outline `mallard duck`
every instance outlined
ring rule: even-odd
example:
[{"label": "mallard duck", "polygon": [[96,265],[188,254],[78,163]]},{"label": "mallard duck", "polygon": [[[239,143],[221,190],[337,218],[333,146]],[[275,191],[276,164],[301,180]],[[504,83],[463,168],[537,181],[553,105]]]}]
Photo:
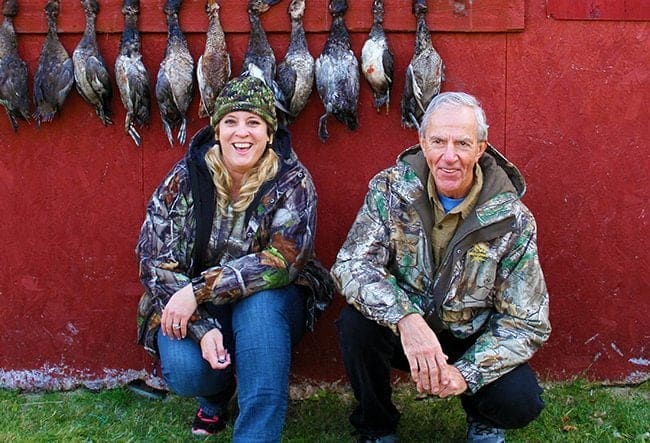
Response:
[{"label": "mallard duck", "polygon": [[213,113],[215,100],[221,90],[230,77],[231,73],[231,62],[226,45],[225,34],[221,25],[219,15],[219,6],[216,0],[208,0],[206,4],[206,10],[209,20],[209,24],[204,52],[200,57],[197,64],[197,78],[200,95],[200,99],[199,116],[203,118],[208,117]]},{"label": "mallard duck", "polygon": [[262,79],[274,92],[276,99],[276,105],[282,109],[285,102],[284,95],[275,80],[276,68],[276,60],[266,34],[261,24],[260,16],[281,0],[249,0],[247,9],[250,23],[250,33],[247,47],[242,65],[242,74],[247,74],[255,76]]},{"label": "mallard duck", "polygon": [[440,92],[441,84],[444,79],[443,73],[444,69],[442,59],[432,45],[431,34],[426,24],[425,17],[428,8],[425,0],[413,0],[413,12],[417,20],[415,48],[414,54],[406,70],[406,76],[404,92],[401,103],[401,122],[404,127],[418,128],[423,115],[432,98]]},{"label": "mallard duck", "polygon": [[283,93],[286,109],[291,113],[287,117],[287,124],[292,122],[305,106],[313,88],[314,78],[314,59],[308,50],[303,23],[303,19],[305,8],[305,0],[292,0],[289,6],[289,13],[291,20],[291,30],[290,43],[284,61],[278,65],[276,81]]},{"label": "mallard duck", "polygon": [[139,0],[124,0],[122,10],[125,22],[125,26],[122,34],[119,52],[115,62],[115,75],[122,102],[126,110],[125,125],[125,131],[133,140],[138,147],[141,143],[141,137],[136,129],[135,123],[141,127],[149,124],[150,114],[150,98],[149,78],[140,51],[140,37],[138,29]]},{"label": "mallard duck", "polygon": [[325,114],[320,118],[318,131],[320,139],[324,142],[329,136],[326,125],[328,116],[333,115],[351,130],[356,130],[358,126],[357,112],[359,89],[359,67],[358,62],[351,48],[350,36],[345,24],[343,16],[348,7],[346,0],[331,0],[329,6],[330,13],[333,19],[329,35],[322,53],[315,62],[315,75],[317,90],[325,108]]},{"label": "mallard duck", "polygon": [[57,20],[59,13],[59,0],[48,0],[45,8],[48,24],[48,32],[40,54],[37,70],[34,77],[34,97],[36,108],[35,117],[38,126],[42,121],[49,122],[61,108],[74,83],[74,76],[73,63],[68,53],[59,40],[57,32]]},{"label": "mallard duck", "polygon": [[173,139],[172,130],[178,128],[177,139],[182,146],[185,142],[187,121],[186,113],[193,96],[193,90],[194,62],[187,46],[187,42],[179,24],[178,15],[182,0],[167,0],[164,9],[167,18],[168,32],[167,47],[157,75],[156,94],[164,129],[170,144],[173,148]]},{"label": "mallard duck", "polygon": [[18,53],[16,33],[13,24],[13,19],[18,13],[17,0],[5,0],[3,4],[3,11],[4,19],[0,29],[0,104],[4,106],[14,131],[18,130],[18,119],[28,121],[30,117],[29,113],[28,72],[27,64],[21,59]]},{"label": "mallard duck", "polygon": [[394,57],[392,52],[389,47],[385,33],[383,29],[384,11],[384,4],[383,0],[374,0],[372,9],[373,13],[373,25],[370,31],[369,36],[362,48],[361,61],[362,71],[373,92],[374,105],[379,113],[381,107],[385,106],[388,114],[390,101],[390,91],[392,84],[394,69]]},{"label": "mallard duck", "polygon": [[105,126],[112,124],[111,115],[111,108],[112,90],[110,77],[103,58],[100,53],[96,38],[95,27],[95,21],[99,8],[97,0],[81,0],[86,19],[85,31],[80,42],[74,51],[72,56],[76,89],[85,101],[95,108],[96,113]]}]

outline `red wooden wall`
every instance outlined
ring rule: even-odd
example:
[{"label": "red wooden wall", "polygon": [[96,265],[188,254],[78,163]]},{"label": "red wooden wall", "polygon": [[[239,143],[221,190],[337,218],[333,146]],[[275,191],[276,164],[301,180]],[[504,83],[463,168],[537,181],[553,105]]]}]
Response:
[{"label": "red wooden wall", "polygon": [[[544,380],[561,380],[580,375],[605,382],[636,382],[650,375],[648,198],[649,184],[648,127],[650,32],[647,21],[581,20],[580,16],[561,16],[563,2],[535,0],[429,0],[433,40],[447,67],[443,90],[462,90],[476,95],[484,104],[490,124],[490,139],[527,175],[528,192],[524,200],[536,215],[539,228],[539,247],[551,297],[552,338],[532,362]],[[105,128],[75,90],[70,94],[59,117],[39,127],[22,122],[17,134],[0,114],[0,236],[3,256],[0,277],[0,387],[68,388],[79,384],[108,386],[138,377],[151,368],[151,361],[135,343],[135,308],[141,292],[133,250],[148,197],[165,173],[184,154],[184,147],[169,148],[154,103],[150,128],[142,131],[143,145],[137,149],[123,131],[124,111],[115,88],[113,127]],[[319,191],[318,255],[327,266],[331,265],[362,200],[368,180],[417,139],[415,132],[400,127],[399,106],[406,68],[413,51],[415,22],[408,0],[386,0],[386,26],[395,56],[396,73],[390,114],[379,114],[372,108],[370,89],[362,78],[359,110],[360,130],[351,133],[332,118],[328,143],[319,142],[316,129],[323,107],[316,92],[292,128],[297,153],[311,171]],[[344,377],[332,323],[344,301],[339,297],[318,325],[315,334],[305,337],[297,350],[294,368],[295,377],[330,381]],[[19,51],[30,67],[30,88],[45,32],[44,1],[22,1],[15,25],[19,33]],[[143,56],[153,84],[167,39],[161,0],[142,2]],[[222,2],[222,16],[234,72],[238,74],[249,35],[244,2]],[[104,1],[98,18],[99,44],[112,72],[123,24],[118,3]],[[180,17],[195,60],[203,50],[207,22],[201,1],[185,1]],[[330,21],[326,0],[309,0],[305,21],[311,53],[316,57],[324,46]],[[84,19],[79,1],[62,0],[60,23],[61,40],[70,53],[79,41]],[[262,18],[279,62],[288,44],[289,21],[284,0]],[[346,20],[352,32],[353,49],[358,56],[372,21],[371,0],[353,1]],[[189,135],[208,122],[197,117],[198,101],[196,96],[190,108]]]}]

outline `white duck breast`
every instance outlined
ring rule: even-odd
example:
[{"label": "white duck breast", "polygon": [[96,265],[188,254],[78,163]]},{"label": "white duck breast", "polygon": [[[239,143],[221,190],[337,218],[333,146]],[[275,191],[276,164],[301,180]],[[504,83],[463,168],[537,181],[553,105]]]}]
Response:
[{"label": "white duck breast", "polygon": [[259,78],[265,82],[273,91],[276,99],[276,107],[279,107],[283,112],[287,111],[284,107],[285,99],[282,91],[275,81],[276,69],[276,61],[274,53],[269,43],[266,33],[261,24],[260,16],[269,10],[271,6],[276,4],[281,0],[249,0],[248,5],[248,12],[250,24],[250,31],[248,43],[242,66],[242,74],[248,74]]},{"label": "white duck breast", "polygon": [[381,107],[386,106],[386,113],[389,113],[390,95],[394,70],[394,57],[389,45],[382,25],[384,14],[383,0],[374,0],[373,7],[373,13],[374,21],[368,38],[362,48],[361,62],[362,66],[362,71],[373,92],[373,101],[375,108],[379,111]]},{"label": "white duck breast", "polygon": [[325,108],[325,114],[320,117],[318,132],[321,141],[326,141],[329,136],[327,128],[327,119],[329,115],[334,115],[337,120],[344,124],[351,130],[356,130],[358,126],[357,112],[359,91],[359,64],[351,48],[350,37],[343,16],[347,8],[347,0],[331,0],[329,7],[333,20],[329,35],[322,53],[316,61],[315,68],[315,74],[317,90]]}]

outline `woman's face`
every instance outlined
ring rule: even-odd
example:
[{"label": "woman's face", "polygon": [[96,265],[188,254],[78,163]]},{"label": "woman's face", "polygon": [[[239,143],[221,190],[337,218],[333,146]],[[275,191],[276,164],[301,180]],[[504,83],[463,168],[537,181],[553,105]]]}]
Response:
[{"label": "woman's face", "polygon": [[262,156],[269,141],[268,131],[266,122],[259,115],[245,111],[235,111],[225,115],[218,123],[218,138],[221,148],[223,161],[228,171],[233,178],[238,178],[254,167]]}]

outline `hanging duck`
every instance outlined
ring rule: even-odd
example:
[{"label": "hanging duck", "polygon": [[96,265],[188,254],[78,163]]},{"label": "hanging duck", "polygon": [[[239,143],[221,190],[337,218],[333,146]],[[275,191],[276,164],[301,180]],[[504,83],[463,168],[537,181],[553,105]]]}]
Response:
[{"label": "hanging duck", "polygon": [[167,47],[157,75],[156,96],[164,129],[171,147],[174,142],[172,131],[178,127],[177,140],[182,146],[185,142],[187,121],[186,113],[192,99],[194,86],[193,82],[194,70],[194,62],[187,46],[187,42],[179,24],[178,15],[182,0],[167,0],[164,9],[167,18],[168,32]]},{"label": "hanging duck", "polygon": [[84,100],[94,108],[97,115],[105,126],[113,124],[111,117],[111,109],[112,89],[110,77],[104,60],[99,51],[95,29],[95,20],[99,9],[98,0],[81,0],[81,4],[85,14],[86,22],[85,30],[82,38],[75,50],[72,57],[74,68],[74,74],[76,89]]},{"label": "hanging duck", "polygon": [[115,62],[115,75],[122,102],[126,109],[125,126],[125,131],[133,140],[138,147],[141,143],[141,137],[134,125],[144,126],[149,123],[150,115],[150,100],[149,77],[142,59],[140,39],[138,28],[138,17],[140,9],[139,0],[124,0],[122,10],[124,16],[125,26],[122,34],[119,52]]},{"label": "hanging duck", "polygon": [[16,33],[13,24],[13,19],[17,14],[18,9],[17,0],[4,0],[2,12],[4,19],[0,29],[0,104],[4,106],[14,131],[18,130],[18,119],[28,121],[30,117],[29,113],[28,70],[26,63],[21,59],[18,53]]},{"label": "hanging duck", "polygon": [[430,101],[440,92],[441,84],[444,79],[444,68],[442,60],[432,44],[430,31],[426,25],[425,16],[428,8],[425,0],[414,0],[412,9],[417,21],[415,52],[406,71],[406,77],[403,97],[401,103],[401,122],[404,127],[413,128],[419,128],[420,121]]},{"label": "hanging duck", "polygon": [[345,24],[343,16],[348,7],[346,0],[331,0],[329,6],[330,13],[333,19],[329,35],[322,53],[316,61],[315,66],[315,76],[318,93],[325,107],[325,114],[320,118],[318,131],[320,139],[324,142],[329,136],[326,125],[328,116],[333,115],[351,130],[356,130],[358,126],[357,112],[359,91],[359,67],[358,62],[351,48],[350,36]]},{"label": "hanging duck", "polygon": [[242,74],[246,73],[262,79],[273,91],[276,98],[276,105],[285,111],[284,106],[285,101],[283,93],[275,81],[276,67],[276,60],[272,49],[269,43],[266,33],[261,25],[260,16],[281,0],[249,0],[247,9],[250,23],[250,33],[247,47],[242,65]]},{"label": "hanging duck", "polygon": [[389,47],[386,35],[383,29],[384,11],[384,0],[374,0],[372,9],[373,13],[373,24],[367,39],[362,48],[361,61],[362,71],[373,92],[373,99],[374,105],[378,112],[384,105],[388,115],[390,100],[390,92],[392,84],[394,69],[394,57],[392,52]]},{"label": "hanging duck", "polygon": [[216,0],[208,0],[206,4],[206,10],[208,17],[209,23],[204,53],[200,57],[197,64],[197,78],[200,95],[199,117],[203,118],[208,117],[213,113],[215,100],[225,83],[229,80],[231,73],[231,61],[227,50],[225,36],[220,20],[219,13],[220,7]]},{"label": "hanging duck", "polygon": [[34,99],[36,107],[35,117],[38,127],[42,121],[49,122],[61,108],[73,85],[74,81],[73,63],[68,53],[59,40],[57,33],[57,20],[59,13],[59,0],[48,0],[45,8],[48,24],[48,32],[40,54],[37,70],[34,77]]},{"label": "hanging duck", "polygon": [[313,88],[314,78],[314,59],[308,50],[303,23],[303,19],[305,8],[305,0],[292,0],[289,6],[289,13],[291,21],[291,28],[290,43],[284,61],[277,66],[277,76],[276,80],[283,93],[285,101],[285,107],[289,112],[286,119],[288,124],[292,123],[305,106]]}]

